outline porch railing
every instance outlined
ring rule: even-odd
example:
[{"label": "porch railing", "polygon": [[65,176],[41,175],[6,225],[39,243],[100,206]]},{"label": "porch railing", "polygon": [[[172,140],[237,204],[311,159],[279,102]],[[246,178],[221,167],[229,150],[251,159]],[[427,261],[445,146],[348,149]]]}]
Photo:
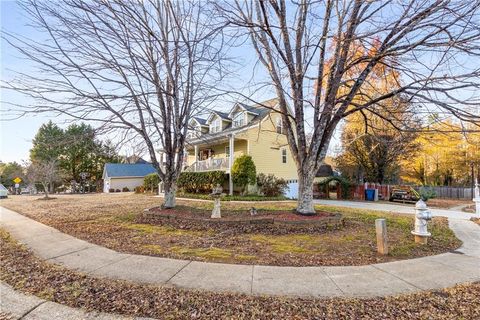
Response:
[{"label": "porch railing", "polygon": [[228,159],[224,158],[208,158],[210,159],[196,161],[195,163],[188,167],[186,171],[196,172],[205,171],[220,170],[224,170],[228,169],[229,163],[228,164]]}]

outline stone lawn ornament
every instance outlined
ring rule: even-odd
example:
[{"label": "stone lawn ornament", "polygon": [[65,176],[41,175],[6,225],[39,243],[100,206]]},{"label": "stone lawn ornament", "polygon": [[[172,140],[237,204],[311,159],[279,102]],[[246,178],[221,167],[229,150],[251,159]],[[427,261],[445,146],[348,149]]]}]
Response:
[{"label": "stone lawn ornament", "polygon": [[478,179],[475,179],[475,183],[474,196],[473,201],[475,202],[476,212],[477,215],[480,215],[480,186],[478,182]]},{"label": "stone lawn ornament", "polygon": [[213,189],[211,194],[210,194],[214,199],[214,208],[213,208],[211,217],[212,219],[216,219],[221,218],[220,199],[220,198],[222,195],[223,188],[219,185],[221,184],[216,184],[218,185],[214,188]]},{"label": "stone lawn ornament", "polygon": [[427,227],[427,222],[432,219],[432,213],[428,208],[425,202],[421,199],[415,204],[415,230],[411,232],[415,237],[415,242],[422,244],[427,244],[428,237],[432,234],[428,232]]}]

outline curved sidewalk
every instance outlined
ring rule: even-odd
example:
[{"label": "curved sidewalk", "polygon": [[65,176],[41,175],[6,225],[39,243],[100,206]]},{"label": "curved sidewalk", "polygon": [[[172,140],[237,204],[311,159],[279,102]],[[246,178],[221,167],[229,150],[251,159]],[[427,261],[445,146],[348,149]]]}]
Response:
[{"label": "curved sidewalk", "polygon": [[44,320],[60,319],[79,320],[147,320],[150,318],[143,318],[124,316],[116,314],[101,313],[94,311],[87,311],[77,308],[70,307],[57,303],[45,300],[32,295],[27,295],[14,290],[11,286],[0,282],[0,319]]},{"label": "curved sidewalk", "polygon": [[175,286],[185,288],[253,294],[324,297],[340,296],[347,297],[361,297],[384,296],[430,289],[449,287],[459,283],[480,281],[480,227],[471,221],[460,219],[449,219],[450,226],[456,234],[464,243],[462,247],[454,252],[433,256],[401,261],[363,266],[313,267],[287,267],[221,264],[171,259],[120,253],[73,237],[7,209],[0,207],[0,225],[16,239],[31,249],[38,256],[50,262],[59,264],[94,276],[126,280],[141,283]]}]

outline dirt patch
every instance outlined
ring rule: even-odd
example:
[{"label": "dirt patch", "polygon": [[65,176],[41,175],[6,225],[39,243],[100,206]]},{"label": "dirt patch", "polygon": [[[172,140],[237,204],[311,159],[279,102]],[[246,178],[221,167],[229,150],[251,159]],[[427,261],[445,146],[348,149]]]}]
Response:
[{"label": "dirt patch", "polygon": [[428,200],[428,206],[434,208],[449,209],[455,207],[459,207],[459,206],[471,204],[471,201],[464,199],[447,199],[433,198]]},{"label": "dirt patch", "polygon": [[133,316],[166,319],[379,319],[475,319],[480,318],[480,310],[474,302],[480,295],[480,283],[465,284],[442,290],[430,291],[393,297],[362,299],[332,298],[323,299],[271,297],[224,293],[213,293],[150,285],[141,285],[118,280],[99,279],[42,261],[10,238],[7,233],[0,229],[0,278],[17,290],[72,307],[95,311],[121,314]]},{"label": "dirt patch", "polygon": [[[461,243],[449,228],[446,219],[436,218],[428,225],[432,235],[427,245],[416,245],[410,232],[413,228],[413,218],[410,216],[335,207],[319,206],[317,210],[334,214],[341,213],[345,220],[343,228],[314,228],[290,231],[286,228],[256,229],[255,225],[245,225],[240,228],[198,225],[194,222],[181,221],[175,224],[170,221],[144,221],[143,213],[144,209],[160,205],[161,200],[150,196],[129,194],[116,194],[114,195],[60,196],[55,201],[37,202],[28,197],[18,196],[1,204],[76,237],[121,252],[202,261],[229,263],[292,266],[307,266],[360,265],[398,260],[437,254],[458,248]],[[376,251],[375,222],[376,218],[387,218],[387,225],[390,254],[386,256],[378,255]],[[273,212],[288,212],[294,208],[294,203],[262,204],[258,203],[254,206],[263,214],[273,214]],[[214,204],[206,202],[179,201],[179,206],[187,206],[194,212],[209,212]],[[252,204],[240,204],[226,203],[222,205],[226,217],[242,210],[247,215]]]}]

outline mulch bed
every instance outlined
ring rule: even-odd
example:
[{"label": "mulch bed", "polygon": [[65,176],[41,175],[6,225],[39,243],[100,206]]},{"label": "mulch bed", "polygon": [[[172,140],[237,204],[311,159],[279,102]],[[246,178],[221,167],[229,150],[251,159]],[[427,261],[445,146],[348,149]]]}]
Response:
[{"label": "mulch bed", "polygon": [[181,227],[190,226],[189,229],[201,230],[212,229],[225,231],[225,228],[235,231],[245,233],[265,231],[269,234],[285,234],[285,232],[294,233],[309,231],[320,231],[328,229],[339,229],[345,224],[341,214],[319,211],[316,215],[310,216],[299,215],[293,211],[272,211],[258,210],[255,215],[251,215],[249,211],[245,210],[226,210],[222,211],[222,218],[216,219],[210,218],[211,211],[184,206],[178,206],[173,209],[164,209],[160,207],[155,207],[145,211],[142,217],[137,218],[138,223],[167,224],[177,227]]},{"label": "mulch bed", "polygon": [[326,299],[270,297],[182,290],[177,288],[136,284],[118,280],[99,279],[42,261],[10,238],[6,232],[0,230],[0,279],[18,290],[72,307],[103,312],[164,319],[480,319],[480,309],[476,303],[480,294],[480,283],[465,284],[442,290],[430,291],[393,297],[361,299],[345,298],[330,298]]}]

